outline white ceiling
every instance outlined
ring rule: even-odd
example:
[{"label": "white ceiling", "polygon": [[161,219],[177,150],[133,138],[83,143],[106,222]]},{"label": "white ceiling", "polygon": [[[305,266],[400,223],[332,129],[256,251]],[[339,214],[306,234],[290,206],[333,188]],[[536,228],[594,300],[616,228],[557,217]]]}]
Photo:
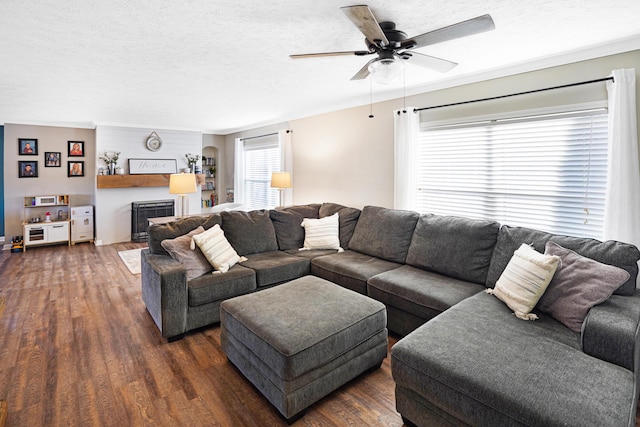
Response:
[{"label": "white ceiling", "polygon": [[[370,95],[370,81],[349,80],[371,57],[350,56],[291,60],[288,54],[365,49],[364,37],[338,8],[359,3],[333,0],[108,0],[3,0],[0,9],[0,123],[21,123],[84,126],[115,125],[198,130],[220,134],[368,103]],[[367,2],[378,21],[391,20],[410,37],[487,13],[493,17],[497,30],[419,49],[419,52],[455,61],[461,64],[449,73],[441,74],[408,64],[406,71],[407,93],[414,93],[476,79],[515,64],[537,63],[569,53],[565,58],[582,59],[592,51],[599,55],[640,48],[640,0],[597,0],[416,0],[390,1],[374,0]],[[402,82],[389,86],[373,85],[374,101],[402,97]]]}]

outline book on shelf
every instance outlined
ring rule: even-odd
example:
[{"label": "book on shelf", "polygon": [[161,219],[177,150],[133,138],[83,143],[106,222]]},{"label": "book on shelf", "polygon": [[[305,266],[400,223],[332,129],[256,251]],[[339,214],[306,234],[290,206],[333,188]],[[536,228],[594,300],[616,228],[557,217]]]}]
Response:
[{"label": "book on shelf", "polygon": [[214,206],[218,204],[218,202],[217,195],[213,194],[212,194],[210,198],[201,200],[202,208],[209,208]]}]

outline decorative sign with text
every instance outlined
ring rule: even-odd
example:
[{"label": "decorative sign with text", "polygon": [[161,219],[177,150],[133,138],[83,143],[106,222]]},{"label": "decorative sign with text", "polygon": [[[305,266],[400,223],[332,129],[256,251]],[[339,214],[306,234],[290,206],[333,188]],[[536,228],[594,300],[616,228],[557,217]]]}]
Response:
[{"label": "decorative sign with text", "polygon": [[177,161],[174,159],[129,159],[129,174],[172,174],[177,173]]}]

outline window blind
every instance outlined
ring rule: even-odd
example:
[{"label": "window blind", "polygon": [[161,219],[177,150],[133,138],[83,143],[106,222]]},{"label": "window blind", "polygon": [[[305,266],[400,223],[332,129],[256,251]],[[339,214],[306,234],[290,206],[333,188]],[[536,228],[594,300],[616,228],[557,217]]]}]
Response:
[{"label": "window blind", "polygon": [[417,157],[418,166],[417,203],[418,211],[446,215],[456,215],[497,220],[504,224],[535,228],[554,233],[597,238],[601,238],[607,173],[607,112],[601,109],[596,111],[586,111],[430,128],[423,123]]},{"label": "window blind", "polygon": [[278,205],[279,201],[279,197],[278,190],[270,187],[271,173],[279,171],[281,162],[280,157],[280,149],[277,134],[244,141],[245,161],[245,178],[244,182],[245,198],[244,202],[246,210],[263,209],[269,209]]}]

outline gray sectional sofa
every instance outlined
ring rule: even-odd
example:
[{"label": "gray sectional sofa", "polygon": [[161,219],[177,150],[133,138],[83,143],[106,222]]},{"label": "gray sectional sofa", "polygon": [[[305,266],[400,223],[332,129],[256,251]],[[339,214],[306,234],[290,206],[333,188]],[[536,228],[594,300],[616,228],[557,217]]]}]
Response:
[{"label": "gray sectional sofa", "polygon": [[[142,297],[163,337],[173,340],[193,329],[220,322],[219,303],[231,297],[274,286],[310,273],[383,302],[387,309],[388,329],[402,337],[391,350],[392,373],[396,384],[396,407],[406,422],[419,425],[634,425],[638,398],[640,294],[636,289],[640,252],[636,247],[618,242],[554,235],[531,229],[501,225],[493,221],[433,215],[368,206],[361,210],[328,203],[289,207],[270,211],[224,212],[206,217],[193,217],[149,228],[149,248],[142,251]],[[538,321],[519,320],[503,302],[483,290],[493,288],[521,243],[531,244],[541,253],[549,240],[598,262],[623,268],[630,276],[606,301],[591,308],[579,332],[570,329],[548,314],[535,309]],[[164,250],[161,241],[182,236],[200,225],[207,229],[219,223],[234,250],[248,259],[222,274],[207,274],[187,280],[185,268]],[[304,240],[303,218],[321,218],[339,213],[341,252],[324,250],[298,251]]]}]

